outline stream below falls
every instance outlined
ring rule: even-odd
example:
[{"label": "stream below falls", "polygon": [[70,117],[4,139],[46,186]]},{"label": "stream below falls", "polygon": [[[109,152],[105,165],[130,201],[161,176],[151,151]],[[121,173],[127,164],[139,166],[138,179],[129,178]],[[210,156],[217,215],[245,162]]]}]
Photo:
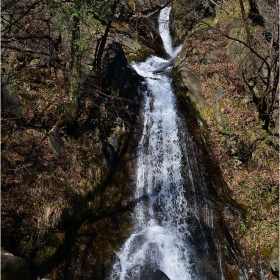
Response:
[{"label": "stream below falls", "polygon": [[195,146],[176,108],[176,98],[172,90],[171,81],[167,73],[172,67],[171,61],[175,59],[181,48],[173,49],[171,37],[169,31],[169,15],[171,8],[166,6],[161,12],[159,18],[159,30],[169,59],[165,59],[155,56],[149,57],[145,62],[131,64],[140,76],[145,78],[142,89],[144,95],[143,116],[143,133],[138,148],[134,198],[136,202],[133,213],[133,232],[116,254],[116,261],[108,278],[112,280],[122,280],[151,279],[154,272],[158,269],[162,271],[172,280],[207,279],[225,279],[223,268],[223,261],[219,241],[214,232],[213,217],[214,205],[209,197],[206,185],[195,154]]}]

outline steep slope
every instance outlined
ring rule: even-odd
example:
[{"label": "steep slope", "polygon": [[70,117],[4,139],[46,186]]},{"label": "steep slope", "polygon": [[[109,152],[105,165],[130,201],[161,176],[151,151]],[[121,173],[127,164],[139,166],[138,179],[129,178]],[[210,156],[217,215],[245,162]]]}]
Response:
[{"label": "steep slope", "polygon": [[[183,42],[182,50],[175,62],[173,71],[174,85],[180,97],[192,105],[197,110],[197,114],[207,128],[206,132],[213,158],[220,168],[223,178],[231,192],[232,197],[246,213],[244,219],[234,231],[235,237],[240,243],[247,257],[248,266],[253,265],[250,277],[258,277],[258,261],[263,262],[266,276],[271,278],[269,260],[274,247],[278,248],[278,220],[279,210],[278,206],[279,192],[278,184],[279,180],[278,168],[279,160],[279,131],[278,66],[277,5],[269,2],[268,8],[264,9],[264,1],[244,1],[245,12],[253,19],[246,18],[254,48],[250,49],[240,6],[236,1],[219,1],[215,4],[208,5],[206,1],[194,1],[182,2],[174,1],[173,6],[173,31],[178,43]],[[256,64],[260,74],[255,74]],[[269,86],[271,90],[261,94]],[[183,14],[182,10],[189,11]]]}]

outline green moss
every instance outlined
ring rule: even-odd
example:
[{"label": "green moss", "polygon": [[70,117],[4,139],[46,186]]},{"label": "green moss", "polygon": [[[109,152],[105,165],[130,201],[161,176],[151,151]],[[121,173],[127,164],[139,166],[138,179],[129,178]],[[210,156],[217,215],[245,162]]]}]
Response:
[{"label": "green moss", "polygon": [[124,50],[126,54],[128,64],[130,64],[132,61],[137,62],[141,62],[145,60],[148,57],[155,53],[150,49],[147,48],[143,46],[136,52],[138,53],[131,52],[131,50],[124,48]]},{"label": "green moss", "polygon": [[35,262],[39,263],[43,263],[48,259],[54,256],[56,252],[56,250],[57,248],[52,246],[48,246],[43,249],[39,250],[36,255]]},{"label": "green moss", "polygon": [[262,245],[259,249],[260,253],[262,257],[267,259],[268,257],[269,259],[271,251],[268,245]]},{"label": "green moss", "polygon": [[279,186],[272,186],[270,191],[268,191],[266,201],[266,203],[268,207],[273,204],[277,203],[279,198]]},{"label": "green moss", "polygon": [[56,247],[61,244],[62,240],[62,234],[60,233],[54,233],[50,235],[48,239],[48,243],[53,246]]},{"label": "green moss", "polygon": [[206,109],[205,107],[204,113],[206,118],[213,116],[213,109],[211,107],[207,107]]},{"label": "green moss", "polygon": [[257,33],[260,28],[259,26],[251,26],[250,29],[250,34],[253,35]]}]

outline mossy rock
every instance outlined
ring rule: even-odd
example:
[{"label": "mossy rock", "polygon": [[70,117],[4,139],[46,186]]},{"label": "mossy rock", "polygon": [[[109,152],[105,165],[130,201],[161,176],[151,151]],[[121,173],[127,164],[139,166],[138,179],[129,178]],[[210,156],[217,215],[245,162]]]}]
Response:
[{"label": "mossy rock", "polygon": [[225,273],[226,279],[233,280],[237,280],[239,279],[239,275],[238,275],[237,271],[236,271],[234,266],[229,264],[226,264],[225,271]]},{"label": "mossy rock", "polygon": [[9,253],[1,253],[1,279],[4,280],[16,280],[20,279],[25,280],[31,280],[30,275],[27,266],[25,262],[22,258],[15,256]]},{"label": "mossy rock", "polygon": [[270,256],[270,265],[271,269],[274,274],[279,276],[279,239],[277,239],[273,246]]}]

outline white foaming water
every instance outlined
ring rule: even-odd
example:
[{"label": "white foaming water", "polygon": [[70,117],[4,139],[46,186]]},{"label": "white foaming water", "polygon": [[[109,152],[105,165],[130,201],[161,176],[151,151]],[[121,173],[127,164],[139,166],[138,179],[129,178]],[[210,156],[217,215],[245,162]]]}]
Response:
[{"label": "white foaming water", "polygon": [[[190,215],[197,216],[196,205],[192,205],[190,210],[185,198],[184,181],[182,174],[182,169],[187,168],[195,197],[195,180],[204,185],[202,181],[193,176],[187,159],[187,166],[182,166],[184,152],[180,146],[180,133],[178,125],[180,122],[177,116],[174,97],[170,79],[164,75],[156,74],[156,70],[160,69],[178,54],[180,48],[173,50],[168,27],[170,8],[166,7],[161,11],[159,19],[159,28],[166,51],[170,56],[170,60],[165,60],[155,56],[150,57],[146,62],[132,65],[139,75],[145,77],[146,81],[144,88],[145,100],[143,111],[143,134],[138,149],[137,172],[135,195],[136,205],[134,211],[135,221],[133,234],[128,239],[117,254],[117,260],[114,265],[109,280],[136,280],[149,279],[156,269],[160,269],[172,280],[185,280],[196,279],[191,259],[191,248],[188,243],[190,236],[187,220]],[[204,213],[211,219],[212,214],[206,206]],[[210,220],[207,224],[214,223]]]},{"label": "white foaming water", "polygon": [[[186,220],[188,213],[187,204],[184,195],[181,172],[181,154],[178,135],[177,119],[171,83],[168,77],[152,73],[170,61],[154,56],[139,64],[131,64],[139,74],[146,78],[147,86],[144,110],[144,129],[138,152],[137,175],[135,197],[138,202],[135,208],[135,231],[125,243],[117,255],[119,259],[114,266],[110,279],[145,279],[145,275],[159,268],[171,279],[192,279],[186,241],[188,234]],[[167,53],[173,58],[179,51],[179,47],[173,52],[168,26],[170,8],[166,8],[161,11],[159,21],[160,31]]]},{"label": "white foaming water", "polygon": [[159,18],[159,31],[161,35],[161,37],[163,41],[164,47],[166,51],[171,57],[172,58],[176,57],[179,52],[181,49],[181,47],[178,47],[174,50],[172,46],[172,39],[170,35],[169,22],[169,16],[171,8],[172,7],[165,7],[161,12]]}]

